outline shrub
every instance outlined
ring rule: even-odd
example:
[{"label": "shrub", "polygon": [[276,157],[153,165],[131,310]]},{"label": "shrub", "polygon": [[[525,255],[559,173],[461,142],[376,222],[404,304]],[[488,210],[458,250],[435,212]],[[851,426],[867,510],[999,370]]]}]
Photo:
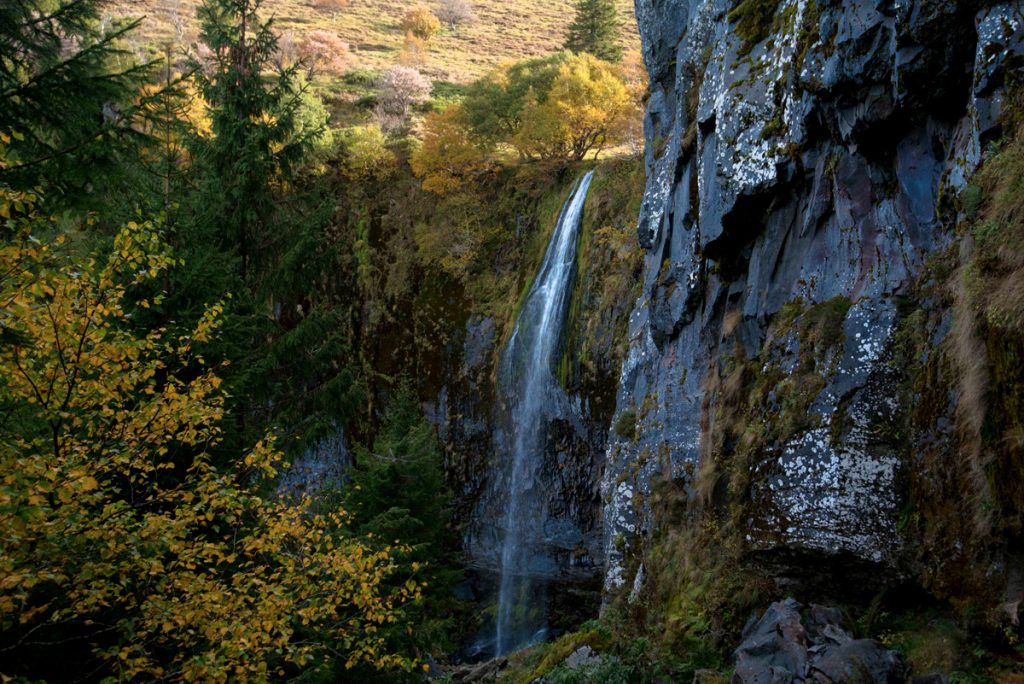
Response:
[{"label": "shrub", "polygon": [[347,128],[342,132],[341,143],[344,154],[342,169],[343,174],[351,180],[381,179],[390,176],[396,165],[396,157],[386,145],[386,138],[380,126],[376,124]]},{"label": "shrub", "polygon": [[454,29],[461,25],[465,25],[470,24],[476,21],[476,17],[472,3],[468,0],[443,0],[436,14],[439,20],[450,28]]},{"label": "shrub", "polygon": [[423,64],[426,60],[427,45],[426,41],[410,32],[406,32],[403,48],[398,61],[401,65],[409,67],[416,67]]},{"label": "shrub", "polygon": [[332,75],[341,75],[347,68],[349,61],[349,45],[332,32],[321,30],[314,30],[305,36],[298,48],[298,56],[306,65],[311,75],[316,72]]},{"label": "shrub", "polygon": [[420,5],[409,10],[405,15],[400,26],[405,33],[411,34],[423,40],[427,41],[441,29],[441,22],[428,7]]},{"label": "shrub", "polygon": [[375,112],[375,119],[387,132],[403,126],[412,106],[425,104],[428,100],[431,92],[431,83],[416,68],[400,65],[394,65],[383,72],[378,82],[379,95]]},{"label": "shrub", "polygon": [[621,413],[615,422],[614,429],[617,435],[623,439],[634,441],[637,437],[637,413],[631,409],[627,409]]},{"label": "shrub", "polygon": [[462,189],[489,171],[493,165],[490,158],[491,149],[474,138],[460,107],[452,106],[443,112],[428,115],[424,124],[423,143],[412,156],[411,165],[415,174],[423,179],[423,189],[440,195]]},{"label": "shrub", "polygon": [[315,9],[326,11],[340,11],[348,5],[348,0],[313,0],[312,5]]}]

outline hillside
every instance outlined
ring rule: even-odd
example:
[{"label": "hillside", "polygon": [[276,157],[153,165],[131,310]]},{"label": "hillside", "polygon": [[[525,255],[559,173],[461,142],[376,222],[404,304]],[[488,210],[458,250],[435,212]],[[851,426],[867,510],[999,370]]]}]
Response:
[{"label": "hillside", "polygon": [[[561,48],[566,30],[573,16],[571,0],[515,0],[474,2],[477,21],[456,30],[445,30],[430,43],[422,71],[435,80],[466,83],[504,62],[545,54]],[[351,0],[343,10],[331,10],[323,0],[266,0],[263,13],[274,16],[277,27],[284,34],[318,29],[334,31],[351,46],[354,67],[376,69],[395,63],[403,47],[404,37],[399,25],[405,12],[420,3],[409,0],[394,3],[387,0]],[[195,9],[199,0],[114,0],[108,5],[113,14],[122,17],[146,17],[133,41],[140,47],[151,46],[175,35],[177,26],[181,26],[186,42],[193,42],[195,33]],[[628,48],[640,46],[631,0],[618,0],[623,24],[623,45]]]}]

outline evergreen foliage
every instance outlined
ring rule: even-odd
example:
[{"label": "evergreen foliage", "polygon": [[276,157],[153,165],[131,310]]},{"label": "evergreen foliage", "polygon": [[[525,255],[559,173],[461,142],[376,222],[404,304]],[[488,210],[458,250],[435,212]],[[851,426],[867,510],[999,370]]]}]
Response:
[{"label": "evergreen foliage", "polygon": [[[272,426],[292,442],[313,439],[333,429],[333,422],[353,414],[361,394],[351,367],[351,322],[347,306],[332,299],[330,292],[349,292],[346,274],[352,272],[327,245],[327,230],[337,208],[330,189],[306,163],[311,160],[321,162],[332,153],[332,137],[326,129],[327,111],[295,66],[274,69],[277,40],[270,22],[259,18],[260,0],[207,0],[199,9],[205,44],[211,57],[205,65],[196,64],[196,80],[209,107],[210,133],[192,135],[190,150],[194,162],[188,184],[181,187],[176,220],[168,226],[171,239],[188,266],[169,275],[167,306],[180,326],[195,319],[205,302],[227,298],[224,332],[209,355],[222,366],[230,397],[227,407],[236,424],[222,452],[228,456]],[[312,282],[324,288],[318,297]]]},{"label": "evergreen foliage", "polygon": [[409,650],[440,656],[451,650],[456,618],[465,608],[453,595],[453,588],[463,579],[457,538],[452,531],[451,493],[445,480],[443,455],[433,426],[423,416],[411,392],[404,387],[391,402],[371,447],[356,449],[356,469],[344,499],[346,508],[352,512],[356,523],[355,532],[369,543],[400,544],[411,549],[402,568],[395,574],[396,581],[413,580],[424,583],[423,601],[409,607],[409,617],[418,627],[412,635],[399,630],[393,636]]},{"label": "evergreen foliage", "polygon": [[575,7],[575,18],[569,29],[565,44],[566,49],[575,53],[587,53],[609,62],[618,62],[622,56],[622,49],[619,43],[621,28],[614,0],[577,0]]},{"label": "evergreen foliage", "polygon": [[202,29],[201,38],[212,54],[212,64],[198,71],[203,94],[211,106],[213,135],[209,145],[203,147],[201,160],[207,167],[206,181],[214,183],[204,194],[205,221],[218,226],[222,241],[237,247],[243,277],[267,254],[270,244],[278,237],[273,234],[274,195],[272,183],[295,170],[316,130],[296,136],[296,112],[301,102],[295,83],[297,75],[295,66],[279,70],[268,82],[263,78],[272,68],[278,41],[269,21],[263,21],[258,13],[263,0],[206,0],[198,9]]},{"label": "evergreen foliage", "polygon": [[52,189],[46,199],[51,203],[83,202],[116,183],[127,161],[133,159],[145,137],[138,125],[144,117],[150,97],[139,98],[141,86],[151,67],[138,64],[120,47],[121,38],[138,24],[131,23],[115,28],[100,28],[100,0],[6,0],[0,4],[0,127],[13,136],[8,153],[15,163],[0,172],[0,179],[15,189],[31,189],[45,181]]}]

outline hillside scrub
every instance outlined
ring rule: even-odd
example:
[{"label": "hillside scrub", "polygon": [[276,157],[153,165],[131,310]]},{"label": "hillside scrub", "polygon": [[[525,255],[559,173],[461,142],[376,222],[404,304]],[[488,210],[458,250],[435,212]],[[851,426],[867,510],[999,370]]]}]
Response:
[{"label": "hillside scrub", "polygon": [[[472,9],[476,20],[460,24],[456,30],[445,30],[435,34],[420,67],[435,78],[465,84],[507,63],[546,55],[563,48],[567,28],[573,19],[573,0],[514,0],[510,2],[473,2]],[[397,3],[390,0],[361,0],[357,2],[342,0],[274,0],[273,9],[279,30],[300,35],[313,30],[330,31],[352,47],[353,57],[361,68],[379,71],[396,62],[405,44],[406,34],[401,25],[405,14],[414,3]],[[110,0],[109,11],[116,19],[145,17],[142,24],[131,33],[134,41],[158,57],[166,43],[172,42],[176,53],[194,42],[197,31],[195,9],[201,0]],[[624,50],[640,49],[636,22],[624,22],[620,40]],[[620,17],[629,17],[633,10],[632,0],[616,0]],[[438,0],[426,4],[441,15],[448,3]],[[333,91],[337,88],[339,79],[325,79],[324,84]]]},{"label": "hillside scrub", "polygon": [[638,115],[637,91],[628,87],[617,67],[586,54],[559,53],[551,57],[514,64],[490,75],[471,85],[460,103],[449,105],[444,112],[428,116],[423,127],[423,145],[412,157],[413,170],[424,180],[425,189],[442,194],[465,187],[499,161],[500,148],[512,148],[521,160],[562,161],[580,161],[592,154],[595,158],[606,148],[626,140]]},{"label": "hillside scrub", "polygon": [[429,41],[441,28],[441,23],[428,6],[420,5],[409,10],[403,18],[401,25],[402,30],[407,34],[410,34],[423,41]]},{"label": "hillside scrub", "polygon": [[477,20],[477,16],[475,12],[473,4],[468,0],[443,0],[436,12],[437,18],[451,29],[456,29],[460,26],[471,24]]}]

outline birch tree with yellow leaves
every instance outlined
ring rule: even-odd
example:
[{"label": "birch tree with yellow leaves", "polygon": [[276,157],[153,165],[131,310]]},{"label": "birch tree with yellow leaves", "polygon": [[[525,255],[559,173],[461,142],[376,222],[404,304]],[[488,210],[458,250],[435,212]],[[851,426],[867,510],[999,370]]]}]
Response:
[{"label": "birch tree with yellow leaves", "polygon": [[211,306],[191,334],[172,336],[161,329],[144,334],[133,331],[132,312],[160,304],[160,295],[142,298],[176,262],[153,222],[128,223],[117,235],[108,254],[78,259],[55,237],[53,222],[36,211],[40,193],[0,189],[0,676],[64,676],[71,667],[76,677],[125,681],[262,681],[341,661],[346,667],[412,668],[413,662],[390,651],[380,632],[400,619],[402,606],[421,594],[415,579],[397,587],[387,581],[405,550],[386,546],[371,549],[345,534],[347,515],[342,511],[319,512],[304,502],[289,504],[259,495],[261,484],[273,481],[280,461],[271,439],[257,445],[230,469],[212,463],[208,450],[221,439],[224,398],[217,373],[205,365],[201,348],[218,334],[220,305]]}]

